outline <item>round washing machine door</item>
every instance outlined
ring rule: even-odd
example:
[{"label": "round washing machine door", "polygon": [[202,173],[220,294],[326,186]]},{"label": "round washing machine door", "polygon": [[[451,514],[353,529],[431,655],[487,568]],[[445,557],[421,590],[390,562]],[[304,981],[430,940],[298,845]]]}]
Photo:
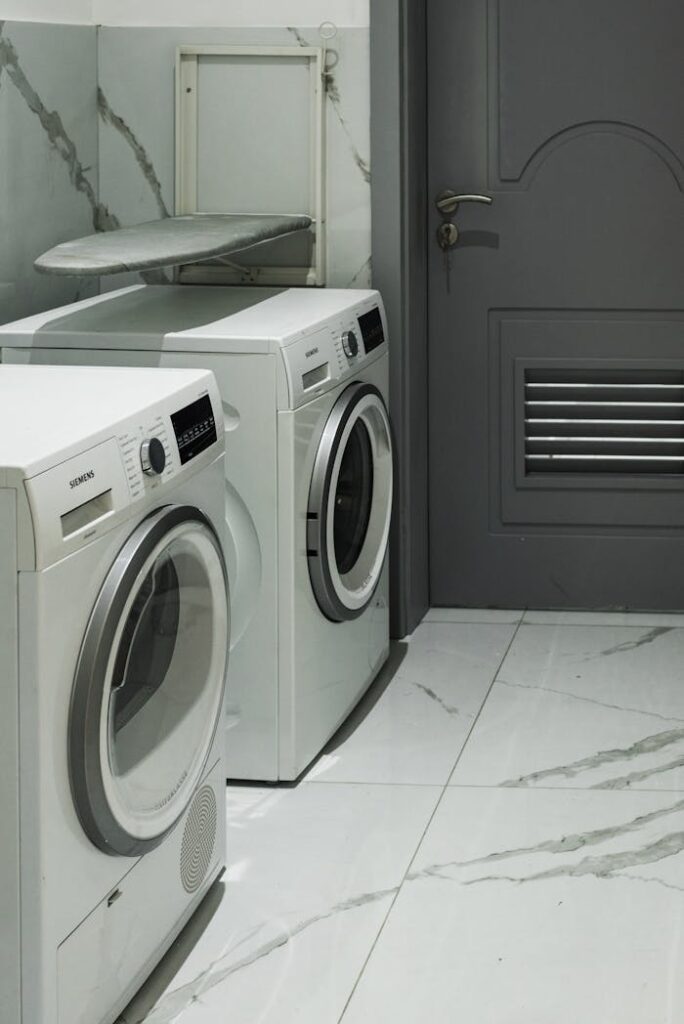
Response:
[{"label": "round washing machine door", "polygon": [[377,388],[367,383],[354,383],[344,390],[333,407],[319,442],[311,481],[307,514],[307,544],[310,578],[319,607],[329,620],[340,622],[358,618],[369,604],[379,581],[387,552],[393,493],[393,465],[391,431],[385,402]]},{"label": "round washing machine door", "polygon": [[102,850],[113,855],[138,856],[159,845],[184,812],[202,776],[222,712],[229,633],[229,610],[224,560],[217,533],[202,512],[191,506],[168,506],[154,512],[138,526],[119,553],[99,593],[82,643],[72,692],[69,726],[69,761],[72,792],[80,822],[92,842]]}]

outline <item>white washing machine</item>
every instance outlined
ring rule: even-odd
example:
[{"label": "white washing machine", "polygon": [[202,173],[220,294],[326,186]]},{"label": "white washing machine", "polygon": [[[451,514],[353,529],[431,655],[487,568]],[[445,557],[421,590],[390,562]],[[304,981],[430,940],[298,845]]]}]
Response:
[{"label": "white washing machine", "polygon": [[223,869],[225,853],[225,770],[221,721],[229,627],[225,569],[220,539],[223,528],[223,428],[220,398],[210,372],[0,366],[0,809],[0,1014],[3,1024],[112,1024]]},{"label": "white washing machine", "polygon": [[388,595],[386,557],[392,498],[392,445],[387,411],[388,348],[384,309],[375,291],[144,286],[126,289],[0,328],[3,361],[205,367],[214,371],[222,396],[226,435],[226,549],[232,604],[232,641],[227,701],[227,765],[230,778],[261,780],[293,780],[305,769],[353,708],[386,659],[389,645]]}]

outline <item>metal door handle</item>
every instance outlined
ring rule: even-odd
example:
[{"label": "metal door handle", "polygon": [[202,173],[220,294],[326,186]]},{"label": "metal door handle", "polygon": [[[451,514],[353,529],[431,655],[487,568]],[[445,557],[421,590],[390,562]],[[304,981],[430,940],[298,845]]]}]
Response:
[{"label": "metal door handle", "polygon": [[436,206],[439,213],[446,217],[456,213],[458,207],[461,202],[477,202],[489,205],[493,202],[492,198],[488,196],[476,194],[465,194],[459,195],[451,190],[446,190],[437,196],[436,201]]}]

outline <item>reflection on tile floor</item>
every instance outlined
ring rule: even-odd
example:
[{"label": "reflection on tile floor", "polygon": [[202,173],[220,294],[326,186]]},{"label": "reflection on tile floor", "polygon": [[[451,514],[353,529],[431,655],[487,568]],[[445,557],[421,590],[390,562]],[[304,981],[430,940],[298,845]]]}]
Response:
[{"label": "reflection on tile floor", "polygon": [[280,788],[241,786],[228,788],[229,869],[143,991],[121,1018],[122,1024],[339,1024],[454,1024],[679,1024],[684,1018],[684,713],[684,616],[435,610],[407,642],[395,646],[390,664],[352,717],[298,785]]}]

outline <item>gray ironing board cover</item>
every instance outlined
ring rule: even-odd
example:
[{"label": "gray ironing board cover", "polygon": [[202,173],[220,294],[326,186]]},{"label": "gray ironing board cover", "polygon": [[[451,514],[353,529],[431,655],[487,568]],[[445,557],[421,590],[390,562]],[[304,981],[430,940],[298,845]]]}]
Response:
[{"label": "gray ironing board cover", "polygon": [[313,219],[306,215],[267,215],[193,214],[174,217],[89,236],[60,244],[40,256],[34,263],[36,270],[47,274],[84,276],[120,273],[179,265],[227,255],[310,227]]}]

